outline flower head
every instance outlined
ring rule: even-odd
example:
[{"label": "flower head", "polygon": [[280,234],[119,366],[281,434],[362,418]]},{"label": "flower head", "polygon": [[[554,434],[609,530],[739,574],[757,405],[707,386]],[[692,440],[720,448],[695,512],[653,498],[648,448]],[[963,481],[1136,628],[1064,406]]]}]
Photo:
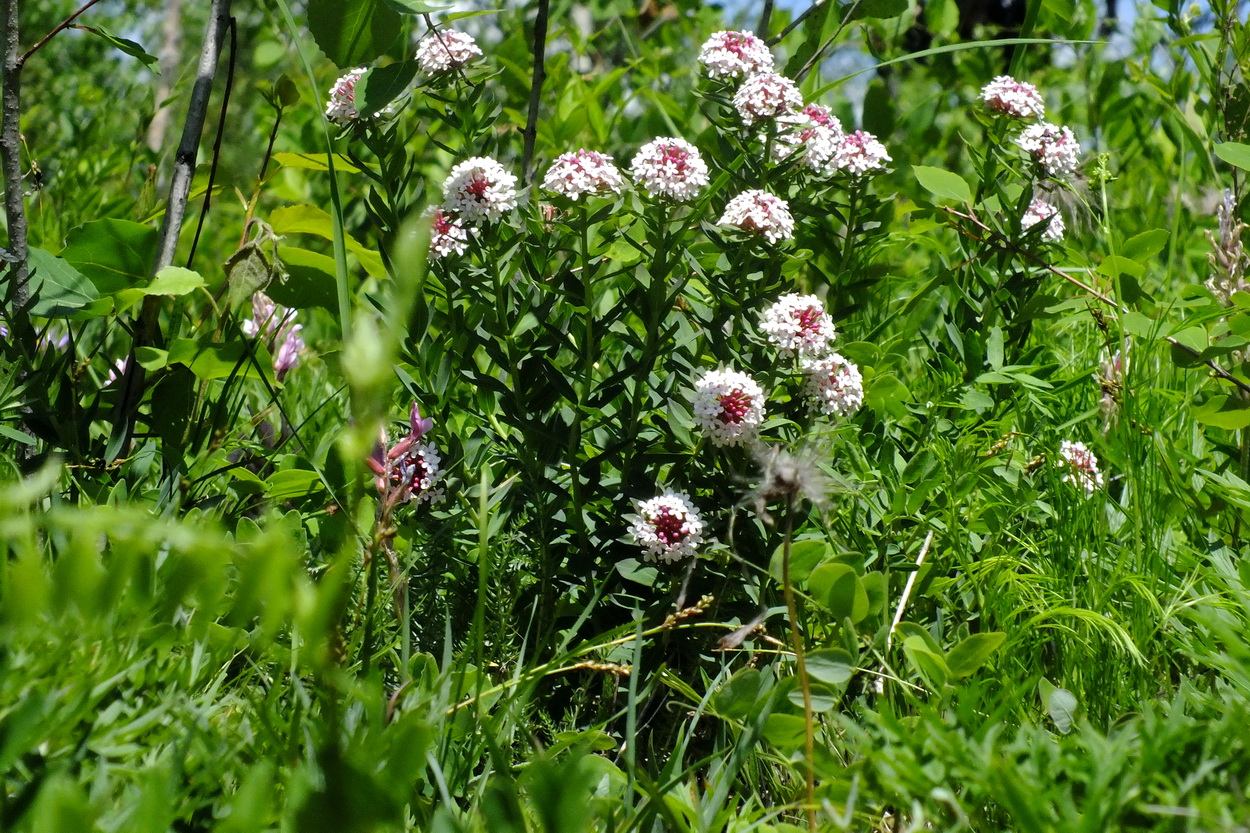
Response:
[{"label": "flower head", "polygon": [[651,196],[678,201],[684,201],[692,198],[709,183],[708,170],[696,147],[681,138],[658,138],[644,145],[635,156],[631,164],[631,174]]},{"label": "flower head", "polygon": [[836,337],[836,331],[833,322],[817,296],[791,293],[782,296],[764,312],[760,325],[770,341],[784,354],[796,354],[802,357],[814,357],[824,355]]},{"label": "flower head", "polygon": [[743,120],[749,124],[792,114],[803,106],[802,97],[798,89],[790,79],[772,72],[762,72],[749,76],[735,94],[734,105]]},{"label": "flower head", "polygon": [[301,353],[306,349],[306,344],[299,334],[303,326],[296,321],[297,315],[295,310],[280,306],[262,291],[258,291],[252,296],[253,316],[241,322],[240,328],[245,335],[265,341],[273,354],[273,367],[280,382],[290,370],[299,366]]},{"label": "flower head", "polygon": [[416,52],[416,61],[421,71],[428,75],[438,75],[458,69],[483,54],[470,34],[446,29],[432,31],[419,42]]},{"label": "flower head", "polygon": [[583,195],[612,191],[619,194],[624,184],[620,170],[614,165],[612,157],[595,151],[580,149],[560,155],[548,170],[543,181],[543,189],[577,200]]},{"label": "flower head", "polygon": [[1046,223],[1041,236],[1043,241],[1056,242],[1063,240],[1065,228],[1064,220],[1058,208],[1039,198],[1034,198],[1020,221],[1023,232],[1040,223]]},{"label": "flower head", "polygon": [[1213,251],[1207,255],[1213,271],[1205,285],[1225,304],[1229,304],[1233,293],[1250,289],[1244,277],[1250,260],[1246,255],[1241,236],[1246,227],[1238,218],[1234,193],[1228,188],[1221,204],[1217,208],[1217,214],[1219,235],[1218,240],[1209,230],[1205,233]]},{"label": "flower head", "polygon": [[517,208],[516,177],[504,169],[500,163],[490,157],[474,157],[457,164],[450,172],[443,185],[445,209],[472,223],[484,220],[497,221],[507,212]]},{"label": "flower head", "polygon": [[1017,144],[1030,154],[1048,177],[1062,178],[1075,172],[1079,163],[1080,146],[1071,130],[1065,126],[1058,126],[1045,122],[1029,126],[1016,140]]},{"label": "flower head", "polygon": [[1004,75],[996,77],[980,91],[980,99],[985,101],[991,110],[1016,118],[1040,118],[1044,116],[1044,103],[1036,86],[1016,80],[1009,76]]},{"label": "flower head", "polygon": [[644,560],[650,562],[658,561],[673,562],[687,556],[693,556],[702,542],[703,523],[698,512],[686,494],[667,489],[662,495],[643,502],[637,502],[635,506],[636,515],[629,531],[635,542],[642,547]]},{"label": "flower head", "polygon": [[803,359],[802,368],[806,378],[806,389],[813,402],[813,406],[827,414],[850,415],[860,408],[864,398],[863,379],[858,367],[837,353],[832,353],[824,357]]},{"label": "flower head", "polygon": [[703,45],[698,59],[711,78],[741,78],[755,73],[772,71],[773,65],[773,55],[764,42],[750,32],[744,31],[722,31],[714,33]]},{"label": "flower head", "polygon": [[792,239],[794,231],[794,221],[786,201],[776,196],[761,190],[749,190],[731,199],[718,223],[722,225],[729,225],[751,233],[764,236],[770,243],[776,243],[784,239]]},{"label": "flower head", "polygon": [[1099,385],[1101,392],[1099,403],[1099,409],[1104,419],[1104,432],[1117,417],[1120,409],[1126,377],[1126,369],[1128,345],[1127,338],[1123,348],[1115,352],[1101,362],[1100,370],[1093,376]]},{"label": "flower head", "polygon": [[468,236],[467,231],[460,219],[444,209],[435,207],[430,210],[431,223],[430,258],[440,259],[451,254],[462,255],[468,248]]},{"label": "flower head", "polygon": [[421,417],[418,405],[414,402],[410,411],[409,432],[387,450],[386,446],[387,436],[384,428],[368,464],[375,474],[375,483],[380,494],[392,504],[411,501],[434,503],[443,499],[442,479],[445,473],[439,453],[431,441],[422,442],[423,437],[432,429],[433,420]]},{"label": "flower head", "polygon": [[1104,480],[1099,468],[1097,458],[1082,442],[1062,441],[1060,453],[1063,460],[1057,464],[1067,469],[1062,481],[1072,484],[1083,491],[1086,497],[1092,496],[1095,491],[1103,485]]},{"label": "flower head", "polygon": [[[355,96],[356,86],[367,71],[367,68],[362,67],[350,71],[338,79],[331,88],[325,114],[327,120],[340,125],[345,125],[358,120],[360,115],[356,105]],[[373,114],[374,119],[378,119],[394,115],[394,106],[392,102],[382,110]]]},{"label": "flower head", "polygon": [[780,133],[774,146],[775,157],[785,159],[800,148],[803,152],[803,162],[811,169],[819,173],[829,173],[831,163],[844,135],[841,123],[832,113],[830,108],[817,104],[809,104],[795,117],[784,117],[781,121],[791,124],[791,128]]},{"label": "flower head", "polygon": [[828,169],[846,171],[856,176],[860,176],[868,173],[884,170],[885,162],[892,161],[884,145],[872,134],[860,130],[841,137],[827,166]]},{"label": "flower head", "polygon": [[697,382],[692,404],[695,421],[716,446],[737,445],[755,439],[765,414],[765,399],[763,391],[747,374],[731,370],[715,370],[707,373]]}]

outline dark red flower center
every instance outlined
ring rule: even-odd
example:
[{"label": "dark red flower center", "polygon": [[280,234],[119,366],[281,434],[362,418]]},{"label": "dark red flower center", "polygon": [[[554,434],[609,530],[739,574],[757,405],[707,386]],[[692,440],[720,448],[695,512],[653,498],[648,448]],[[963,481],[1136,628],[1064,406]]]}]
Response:
[{"label": "dark red flower center", "polygon": [[720,411],[716,416],[722,423],[736,425],[741,423],[750,411],[752,403],[751,396],[741,390],[736,390],[720,397]]},{"label": "dark red flower center", "polygon": [[667,546],[672,546],[681,542],[688,536],[688,532],[684,528],[686,521],[684,517],[676,514],[668,507],[661,507],[651,520],[651,524],[657,537]]}]

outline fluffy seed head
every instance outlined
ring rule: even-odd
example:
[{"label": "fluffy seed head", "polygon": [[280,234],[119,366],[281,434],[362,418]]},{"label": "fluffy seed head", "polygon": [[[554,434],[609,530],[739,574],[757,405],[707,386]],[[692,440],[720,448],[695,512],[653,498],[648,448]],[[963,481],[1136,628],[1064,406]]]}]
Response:
[{"label": "fluffy seed head", "polygon": [[517,207],[516,177],[504,169],[500,163],[490,157],[475,157],[464,161],[453,167],[443,185],[445,209],[472,223],[483,221],[498,221],[504,214]]},{"label": "fluffy seed head", "polygon": [[748,31],[721,31],[713,34],[703,45],[698,59],[711,78],[741,78],[755,73],[772,71],[774,65],[773,56],[765,43]]},{"label": "fluffy seed head", "polygon": [[981,90],[980,97],[993,111],[1016,118],[1042,118],[1044,114],[1044,103],[1036,86],[1016,80],[1009,76],[1004,75],[996,77]]},{"label": "fluffy seed head", "polygon": [[761,190],[749,190],[731,199],[718,223],[722,225],[732,226],[751,233],[763,236],[771,243],[793,238],[794,221],[785,200]]},{"label": "fluffy seed head", "polygon": [[746,374],[732,370],[715,370],[707,373],[697,382],[692,404],[695,422],[716,446],[738,445],[755,439],[765,415],[765,398],[762,389]]},{"label": "fluffy seed head", "polygon": [[643,146],[631,162],[631,172],[634,178],[652,196],[677,201],[684,201],[692,198],[709,183],[708,170],[696,147],[681,138],[658,138]]},{"label": "fluffy seed head", "polygon": [[660,560],[671,563],[688,556],[694,556],[703,539],[702,534],[704,526],[698,511],[686,494],[667,489],[662,495],[643,502],[637,502],[635,508],[635,518],[629,529],[630,534],[634,541],[643,548],[643,559],[648,562]]}]

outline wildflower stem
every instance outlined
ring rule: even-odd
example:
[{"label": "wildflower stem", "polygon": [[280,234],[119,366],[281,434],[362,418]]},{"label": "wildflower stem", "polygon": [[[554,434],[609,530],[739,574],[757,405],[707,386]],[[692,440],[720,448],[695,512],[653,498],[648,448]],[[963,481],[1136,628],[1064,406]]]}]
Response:
[{"label": "wildflower stem", "polygon": [[793,497],[787,503],[783,543],[782,582],[790,628],[791,640],[795,655],[797,674],[804,704],[806,777],[806,807],[809,829],[814,832],[817,828],[816,818],[814,758],[814,720],[810,682],[807,672],[802,638],[799,625],[796,601],[790,575],[793,517],[796,509]]},{"label": "wildflower stem", "polygon": [[534,65],[530,91],[527,121],[523,134],[524,147],[522,164],[523,174],[523,182],[527,185],[531,183],[533,174],[534,150],[542,89],[545,79],[545,46],[549,16],[549,0],[539,0],[535,19],[534,40]]}]

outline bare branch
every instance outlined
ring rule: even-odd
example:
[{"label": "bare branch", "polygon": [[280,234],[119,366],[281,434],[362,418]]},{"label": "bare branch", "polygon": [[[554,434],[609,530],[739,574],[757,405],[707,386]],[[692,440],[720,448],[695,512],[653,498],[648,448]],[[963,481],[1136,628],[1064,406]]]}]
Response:
[{"label": "bare branch", "polygon": [[24,203],[24,188],[21,157],[20,115],[21,107],[21,58],[19,54],[19,39],[18,0],[3,0],[2,6],[4,35],[3,91],[0,95],[0,163],[2,167],[5,193],[5,209],[12,262],[6,294],[9,310],[21,316],[29,302],[27,220]]},{"label": "bare branch", "polygon": [[522,164],[524,183],[529,184],[532,179],[533,157],[542,87],[545,80],[545,46],[547,35],[549,12],[549,0],[539,0],[537,14],[535,21],[534,48],[534,66],[530,93],[527,123],[523,134],[524,147]]},{"label": "bare branch", "polygon": [[[74,20],[100,0],[90,0],[59,24],[18,58],[17,65],[19,69],[31,56],[48,42],[57,34],[70,26]],[[16,1],[12,5],[17,6]]]}]

